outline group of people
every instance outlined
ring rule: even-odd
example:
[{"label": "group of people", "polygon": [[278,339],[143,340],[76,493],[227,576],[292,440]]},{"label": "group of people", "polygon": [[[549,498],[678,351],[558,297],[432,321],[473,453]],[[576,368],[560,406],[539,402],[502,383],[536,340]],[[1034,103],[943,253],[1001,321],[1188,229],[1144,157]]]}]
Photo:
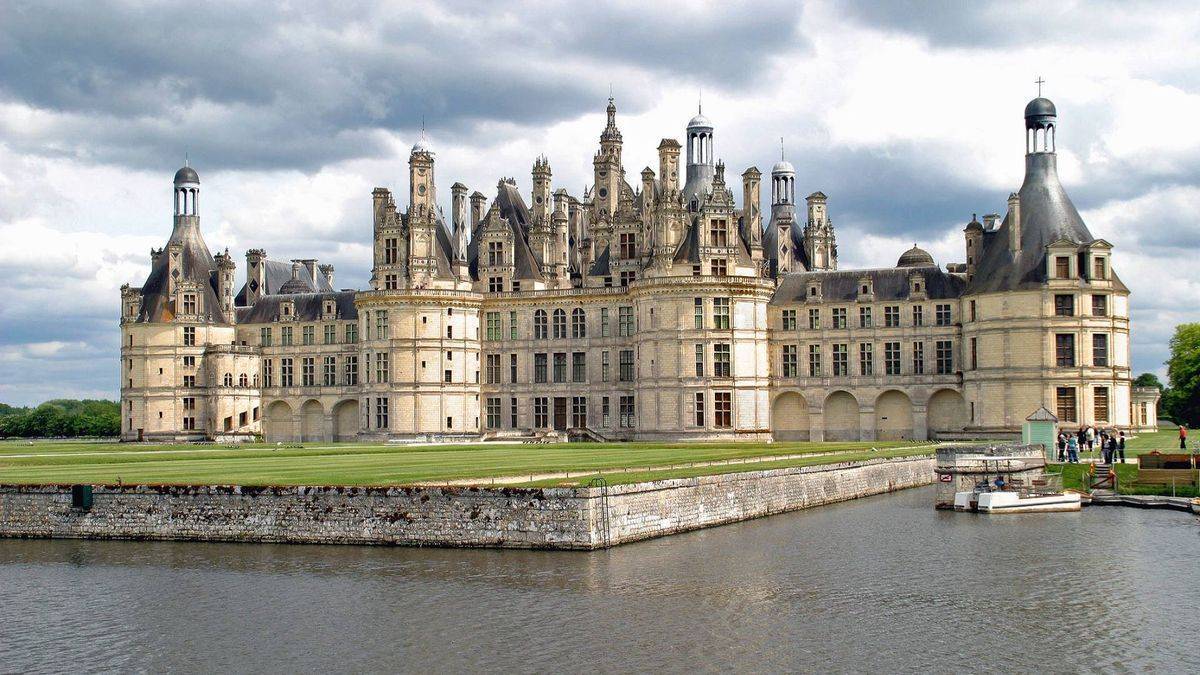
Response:
[{"label": "group of people", "polygon": [[1070,433],[1065,430],[1060,431],[1057,437],[1058,460],[1077,464],[1079,460],[1079,453],[1086,448],[1086,451],[1091,452],[1098,448],[1103,454],[1103,463],[1110,464],[1119,461],[1125,463],[1125,451],[1126,439],[1124,431],[1104,430],[1097,430],[1091,426],[1084,426],[1074,433]]}]

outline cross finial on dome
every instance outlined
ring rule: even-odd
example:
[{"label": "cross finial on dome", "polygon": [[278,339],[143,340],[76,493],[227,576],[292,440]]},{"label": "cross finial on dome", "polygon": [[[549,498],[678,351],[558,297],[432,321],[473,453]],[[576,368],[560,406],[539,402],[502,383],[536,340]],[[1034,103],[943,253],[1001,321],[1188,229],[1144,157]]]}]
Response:
[{"label": "cross finial on dome", "polygon": [[781,135],[780,139],[781,161],[785,160],[784,149],[784,139]]},{"label": "cross finial on dome", "polygon": [[1037,79],[1035,80],[1035,84],[1037,84],[1038,90],[1038,97],[1042,97],[1042,86],[1046,81],[1039,75]]},{"label": "cross finial on dome", "polygon": [[185,161],[184,166],[186,167],[190,166],[188,153],[185,149]]}]

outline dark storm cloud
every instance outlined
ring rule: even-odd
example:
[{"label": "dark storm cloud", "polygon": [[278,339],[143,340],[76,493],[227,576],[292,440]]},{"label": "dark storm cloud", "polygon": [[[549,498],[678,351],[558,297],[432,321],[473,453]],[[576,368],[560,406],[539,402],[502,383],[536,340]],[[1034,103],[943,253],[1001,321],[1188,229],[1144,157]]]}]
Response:
[{"label": "dark storm cloud", "polygon": [[141,168],[154,166],[186,149],[207,166],[218,168],[296,168],[309,171],[336,160],[387,154],[379,129],[413,132],[422,126],[469,136],[483,121],[538,126],[593,110],[613,79],[620,78],[623,107],[635,111],[654,101],[653,76],[670,76],[733,90],[753,84],[760,63],[771,54],[800,47],[795,28],[797,9],[783,5],[760,12],[696,11],[683,18],[646,5],[619,10],[545,2],[517,7],[487,3],[451,6],[344,4],[328,10],[267,9],[258,4],[192,2],[160,6],[9,4],[0,14],[0,99],[56,113],[27,128],[0,128],[0,138],[25,153],[60,155]]}]

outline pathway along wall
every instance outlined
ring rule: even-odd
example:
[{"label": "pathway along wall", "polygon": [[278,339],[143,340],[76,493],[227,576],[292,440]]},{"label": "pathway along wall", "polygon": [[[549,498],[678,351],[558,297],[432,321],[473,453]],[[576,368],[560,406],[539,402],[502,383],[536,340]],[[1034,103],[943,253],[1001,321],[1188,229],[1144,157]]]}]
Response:
[{"label": "pathway along wall", "polygon": [[95,486],[90,508],[73,508],[70,486],[0,486],[0,537],[125,539],[567,549],[591,549],[748,519],[932,483],[935,459],[923,456],[681,479],[599,488],[349,487],[123,486]]}]

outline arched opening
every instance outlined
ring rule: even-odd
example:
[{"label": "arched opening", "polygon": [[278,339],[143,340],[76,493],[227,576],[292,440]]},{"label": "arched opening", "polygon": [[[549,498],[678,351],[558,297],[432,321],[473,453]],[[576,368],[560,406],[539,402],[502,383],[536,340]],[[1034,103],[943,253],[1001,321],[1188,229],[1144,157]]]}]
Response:
[{"label": "arched opening", "polygon": [[930,399],[927,408],[928,428],[932,437],[936,438],[936,434],[950,432],[960,432],[965,429],[968,422],[966,404],[964,398],[959,392],[949,389],[943,389],[934,393]]},{"label": "arched opening", "polygon": [[301,410],[301,441],[318,441],[323,440],[323,430],[324,412],[320,403],[315,400],[309,400],[303,406]]},{"label": "arched opening", "polygon": [[858,401],[849,393],[845,391],[835,391],[827,398],[824,405],[824,418],[825,440],[830,441],[845,441],[860,440],[861,432],[859,416],[860,408]]},{"label": "arched opening", "polygon": [[293,412],[290,406],[285,401],[275,401],[266,407],[262,423],[264,440],[268,442],[286,442],[295,440]]},{"label": "arched opening", "polygon": [[810,440],[810,429],[808,404],[801,394],[794,392],[785,392],[776,397],[772,407],[772,431],[774,439],[778,441],[805,441]]},{"label": "arched opening", "polygon": [[341,442],[355,441],[359,430],[358,402],[354,400],[346,400],[338,403],[333,409],[333,440]]},{"label": "arched opening", "polygon": [[875,404],[875,424],[877,440],[908,440],[913,438],[913,413],[911,400],[905,393],[895,390],[889,390],[880,395]]}]

